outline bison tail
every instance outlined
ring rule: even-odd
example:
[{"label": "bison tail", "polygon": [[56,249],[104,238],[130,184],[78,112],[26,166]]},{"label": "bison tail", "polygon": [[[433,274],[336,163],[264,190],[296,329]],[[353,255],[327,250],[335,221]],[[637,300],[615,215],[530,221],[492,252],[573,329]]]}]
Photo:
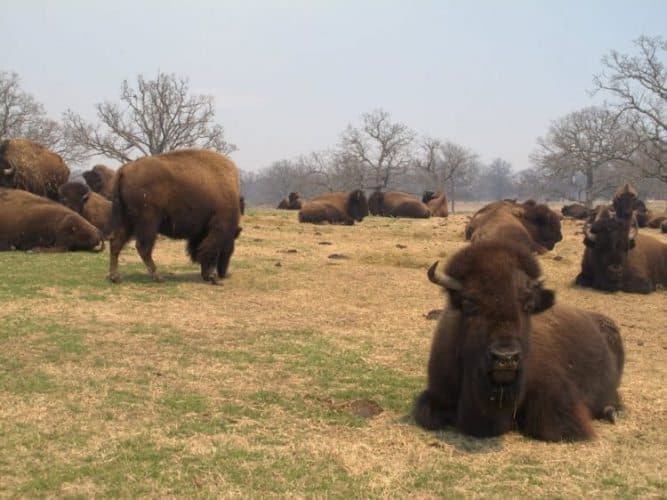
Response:
[{"label": "bison tail", "polygon": [[124,227],[128,233],[131,233],[131,227],[129,227],[129,220],[127,216],[127,208],[124,200],[122,191],[123,179],[123,175],[122,171],[118,171],[117,178],[112,193],[111,230],[111,234],[115,234],[118,228]]}]

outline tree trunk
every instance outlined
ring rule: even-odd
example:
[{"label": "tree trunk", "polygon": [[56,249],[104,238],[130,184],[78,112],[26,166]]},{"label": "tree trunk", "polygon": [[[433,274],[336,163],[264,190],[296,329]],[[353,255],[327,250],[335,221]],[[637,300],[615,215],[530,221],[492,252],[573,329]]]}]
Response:
[{"label": "tree trunk", "polygon": [[586,197],[585,204],[587,208],[591,209],[593,204],[592,193],[592,189],[594,177],[592,168],[588,168],[586,171],[586,189],[585,193]]},{"label": "tree trunk", "polygon": [[455,187],[453,183],[451,186],[450,194],[451,194],[450,198],[451,204],[451,211],[453,215],[455,212]]}]

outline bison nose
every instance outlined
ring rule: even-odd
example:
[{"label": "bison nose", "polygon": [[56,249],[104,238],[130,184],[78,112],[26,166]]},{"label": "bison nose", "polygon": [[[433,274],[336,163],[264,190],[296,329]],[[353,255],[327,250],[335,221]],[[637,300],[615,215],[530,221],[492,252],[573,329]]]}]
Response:
[{"label": "bison nose", "polygon": [[490,355],[492,363],[494,369],[510,370],[514,370],[518,369],[521,353],[519,349],[511,348],[504,348],[492,347],[490,350]]},{"label": "bison nose", "polygon": [[622,266],[618,264],[613,264],[608,266],[608,272],[612,275],[616,276],[620,276],[622,273]]}]

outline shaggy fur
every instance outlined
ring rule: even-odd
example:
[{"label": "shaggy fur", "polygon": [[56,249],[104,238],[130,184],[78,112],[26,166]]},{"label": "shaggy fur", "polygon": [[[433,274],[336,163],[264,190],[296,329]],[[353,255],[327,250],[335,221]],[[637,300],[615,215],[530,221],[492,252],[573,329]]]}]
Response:
[{"label": "shaggy fur", "polygon": [[464,433],[479,437],[496,436],[514,430],[533,438],[546,441],[581,440],[594,437],[590,417],[612,420],[621,403],[617,392],[624,363],[623,348],[619,330],[612,320],[602,315],[567,306],[554,305],[554,292],[541,287],[539,264],[525,247],[498,242],[491,242],[467,246],[451,258],[446,267],[447,282],[438,278],[435,264],[429,271],[429,278],[444,288],[450,302],[436,327],[428,365],[428,385],[416,400],[414,415],[417,423],[427,429],[440,429],[447,426],[455,426]]},{"label": "shaggy fur", "polygon": [[157,281],[163,281],[151,256],[158,232],[171,238],[188,240],[187,248],[192,260],[201,264],[201,278],[215,284],[225,276],[240,228],[240,189],[238,169],[232,160],[213,151],[189,149],[140,159],[125,165],[117,172],[113,198],[111,252],[109,277],[114,283],[120,280],[118,272],[118,257],[123,247],[132,236],[136,236],[136,247],[150,274]]},{"label": "shaggy fur", "polygon": [[70,173],[69,169],[60,156],[37,143],[24,139],[9,139],[0,143],[0,187],[17,188],[42,196],[57,200],[58,196],[58,188],[68,180]]},{"label": "shaggy fur", "polygon": [[113,190],[114,180],[116,172],[112,169],[104,165],[96,165],[90,170],[82,173],[84,179],[91,190],[110,200],[112,196]]},{"label": "shaggy fur", "polygon": [[282,199],[277,207],[278,209],[297,210],[301,209],[305,201],[298,192],[290,192],[287,198]]},{"label": "shaggy fur", "polygon": [[425,191],[423,194],[422,201],[428,208],[431,212],[432,217],[448,217],[448,202],[445,192],[439,192]]},{"label": "shaggy fur", "polygon": [[600,212],[597,219],[586,231],[584,242],[585,248],[580,272],[575,281],[577,285],[608,291],[623,291],[633,293],[649,293],[656,290],[657,285],[667,286],[667,244],[649,235],[639,234],[631,239],[631,228],[635,223],[633,219],[618,218],[613,211],[607,209]]},{"label": "shaggy fur", "polygon": [[348,192],[336,192],[324,194],[314,198],[304,204],[298,215],[299,222],[306,223],[322,223],[326,222],[334,224],[338,224],[353,225],[355,221],[360,222],[369,214],[367,199],[363,191],[359,190]]},{"label": "shaggy fur", "polygon": [[531,199],[521,204],[510,201],[501,201],[490,203],[475,213],[466,227],[465,234],[467,239],[474,243],[493,240],[506,241],[515,241],[538,253],[543,253],[554,248],[555,244],[562,240],[560,216],[544,204],[538,204]]},{"label": "shaggy fur", "polygon": [[112,202],[99,194],[91,191],[86,185],[76,182],[70,182],[59,187],[59,201],[64,205],[78,213],[95,226],[101,231],[105,239],[109,239],[111,232],[111,224]]},{"label": "shaggy fur", "polygon": [[430,211],[426,205],[410,194],[402,192],[388,192],[374,191],[368,199],[368,206],[370,214],[376,216],[415,218],[429,218],[431,215]]},{"label": "shaggy fur", "polygon": [[90,250],[103,250],[103,243],[100,231],[75,212],[57,202],[27,192],[23,190],[0,188],[0,250],[4,251],[14,249],[22,250],[37,249],[47,249],[61,251]]}]

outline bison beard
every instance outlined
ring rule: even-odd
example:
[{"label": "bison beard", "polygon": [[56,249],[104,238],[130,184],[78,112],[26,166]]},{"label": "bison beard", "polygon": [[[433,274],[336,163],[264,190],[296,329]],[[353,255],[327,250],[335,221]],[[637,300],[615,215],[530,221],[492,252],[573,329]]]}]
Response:
[{"label": "bison beard", "polygon": [[444,272],[436,262],[429,271],[429,279],[444,288],[449,298],[449,306],[442,314],[435,332],[428,367],[428,387],[417,397],[414,414],[417,423],[427,429],[440,429],[451,424],[467,434],[481,437],[496,436],[514,429],[530,437],[547,441],[588,439],[592,437],[591,417],[613,420],[620,403],[617,392],[624,361],[622,342],[617,326],[608,317],[565,306],[554,306],[554,292],[542,287],[539,264],[525,247],[497,242],[470,245],[451,258]]}]

